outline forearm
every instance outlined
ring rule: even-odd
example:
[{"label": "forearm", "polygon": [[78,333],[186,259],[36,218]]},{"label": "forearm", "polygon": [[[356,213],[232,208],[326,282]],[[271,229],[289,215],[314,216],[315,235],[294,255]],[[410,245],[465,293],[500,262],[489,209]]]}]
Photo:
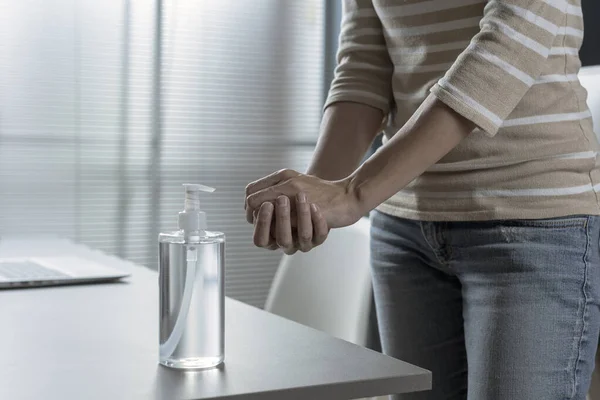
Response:
[{"label": "forearm", "polygon": [[325,110],[321,127],[321,132],[315,152],[307,173],[327,180],[339,180],[350,175],[358,166],[381,127],[383,116],[382,111],[376,108],[361,104],[349,102],[340,102],[332,105]]},{"label": "forearm", "polygon": [[348,180],[349,190],[356,197],[362,212],[368,212],[400,190],[458,145],[460,141],[470,134],[475,127],[473,123],[452,110],[431,94],[413,116],[395,136],[357,170]]}]

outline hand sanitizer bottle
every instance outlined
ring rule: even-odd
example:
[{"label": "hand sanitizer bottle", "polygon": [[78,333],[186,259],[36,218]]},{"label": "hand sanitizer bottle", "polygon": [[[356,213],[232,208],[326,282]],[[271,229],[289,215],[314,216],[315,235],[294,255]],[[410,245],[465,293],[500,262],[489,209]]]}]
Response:
[{"label": "hand sanitizer bottle", "polygon": [[193,184],[184,184],[185,192],[184,210],[180,212],[178,221],[179,231],[159,234],[159,363],[169,367],[185,369],[194,369],[215,367],[224,361],[224,260],[225,238],[224,233],[207,231],[206,214],[200,210],[200,192],[213,192],[214,188]]}]

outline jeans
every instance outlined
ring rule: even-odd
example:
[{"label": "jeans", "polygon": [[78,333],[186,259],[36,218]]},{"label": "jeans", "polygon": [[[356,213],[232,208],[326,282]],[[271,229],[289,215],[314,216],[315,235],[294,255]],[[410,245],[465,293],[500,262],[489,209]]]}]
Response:
[{"label": "jeans", "polygon": [[552,219],[478,222],[423,222],[399,219],[375,211],[372,216],[371,252],[375,302],[383,353],[433,371],[433,391],[392,396],[393,399],[414,400],[466,399],[471,400],[584,400],[589,387],[600,330],[600,216],[578,216]]}]

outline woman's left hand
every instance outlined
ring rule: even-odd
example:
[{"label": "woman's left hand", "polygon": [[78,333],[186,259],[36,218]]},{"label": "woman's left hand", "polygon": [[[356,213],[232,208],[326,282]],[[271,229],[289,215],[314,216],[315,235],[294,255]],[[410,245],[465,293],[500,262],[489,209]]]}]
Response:
[{"label": "woman's left hand", "polygon": [[[275,203],[278,197],[283,196],[293,199],[301,192],[305,194],[308,202],[316,204],[323,215],[329,228],[337,228],[351,225],[362,217],[362,211],[357,197],[350,188],[349,180],[335,181],[327,181],[314,176],[302,174],[295,171],[286,169],[275,173],[252,183],[247,186],[245,204],[248,223],[253,223],[254,215],[265,202]],[[293,206],[295,202],[291,202]]]}]

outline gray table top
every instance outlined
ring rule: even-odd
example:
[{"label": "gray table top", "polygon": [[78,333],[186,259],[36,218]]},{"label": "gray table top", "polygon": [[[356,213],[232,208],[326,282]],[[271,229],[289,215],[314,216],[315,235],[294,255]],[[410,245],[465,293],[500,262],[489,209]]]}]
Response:
[{"label": "gray table top", "polygon": [[428,371],[335,338],[231,299],[226,300],[226,359],[223,368],[193,372],[176,371],[158,365],[157,274],[145,268],[135,267],[131,278],[123,283],[10,290],[0,291],[0,349],[0,399],[90,399],[324,399],[354,398],[430,389],[432,377]]}]

